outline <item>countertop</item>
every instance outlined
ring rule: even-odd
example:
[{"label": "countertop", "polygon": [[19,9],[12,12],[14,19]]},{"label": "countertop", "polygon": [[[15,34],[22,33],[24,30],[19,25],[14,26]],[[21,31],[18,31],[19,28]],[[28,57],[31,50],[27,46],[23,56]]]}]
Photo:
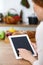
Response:
[{"label": "countertop", "polygon": [[12,26],[23,27],[37,27],[37,25],[33,25],[25,24],[10,24],[4,23],[0,23],[0,26]]},{"label": "countertop", "polygon": [[3,41],[1,41],[0,44],[0,65],[31,65],[30,62],[29,62],[25,60],[17,60],[16,61],[15,56],[11,47],[10,43],[6,43]]}]

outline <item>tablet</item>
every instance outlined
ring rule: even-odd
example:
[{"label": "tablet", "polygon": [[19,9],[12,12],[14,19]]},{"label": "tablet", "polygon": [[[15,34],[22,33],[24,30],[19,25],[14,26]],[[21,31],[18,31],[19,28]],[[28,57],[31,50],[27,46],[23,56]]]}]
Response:
[{"label": "tablet", "polygon": [[16,57],[16,59],[21,59],[21,57],[19,57],[19,53],[18,48],[22,48],[32,52],[33,56],[36,56],[36,53],[33,47],[29,38],[27,34],[21,34],[23,35],[19,35],[9,36],[9,38],[10,42],[13,49],[13,51]]}]

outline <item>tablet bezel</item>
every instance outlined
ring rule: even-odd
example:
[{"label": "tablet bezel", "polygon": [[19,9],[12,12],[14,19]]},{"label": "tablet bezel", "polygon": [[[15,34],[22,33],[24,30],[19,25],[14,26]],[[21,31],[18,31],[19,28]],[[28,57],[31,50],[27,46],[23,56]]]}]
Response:
[{"label": "tablet bezel", "polygon": [[28,35],[27,34],[24,34],[20,35],[16,35],[10,36],[8,37],[10,41],[11,45],[13,49],[13,51],[16,57],[16,59],[20,59],[22,58],[18,56],[16,52],[15,48],[11,39],[11,38],[18,37],[22,37],[26,36],[28,41],[29,41],[29,43],[34,53],[33,56],[36,56],[36,53],[32,45]]}]

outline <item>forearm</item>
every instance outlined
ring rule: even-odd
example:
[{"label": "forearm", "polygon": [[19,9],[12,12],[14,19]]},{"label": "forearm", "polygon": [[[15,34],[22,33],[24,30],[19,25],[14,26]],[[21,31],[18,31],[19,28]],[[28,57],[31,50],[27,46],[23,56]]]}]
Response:
[{"label": "forearm", "polygon": [[29,60],[29,58],[26,59],[32,64],[33,65],[33,64],[37,59],[35,57],[31,56]]}]

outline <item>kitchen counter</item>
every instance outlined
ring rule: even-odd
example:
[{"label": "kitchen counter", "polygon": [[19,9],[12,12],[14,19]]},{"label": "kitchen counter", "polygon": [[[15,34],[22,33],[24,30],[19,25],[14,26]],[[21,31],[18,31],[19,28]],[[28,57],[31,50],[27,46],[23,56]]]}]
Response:
[{"label": "kitchen counter", "polygon": [[[5,39],[6,40],[0,40],[0,65],[31,65],[31,63],[25,60],[17,60],[15,59],[15,55],[14,54],[11,46],[9,40],[7,36]],[[35,43],[34,33],[36,32],[31,32],[29,31],[27,32],[30,38],[31,42],[34,42]]]},{"label": "kitchen counter", "polygon": [[0,27],[3,26],[12,26],[23,27],[37,27],[37,25],[31,25],[27,24],[29,25],[23,24],[10,24],[0,23]]},{"label": "kitchen counter", "polygon": [[12,50],[10,43],[6,43],[3,41],[1,41],[0,44],[0,65],[31,65],[30,62],[29,62],[25,60],[17,60],[16,61],[15,56]]},{"label": "kitchen counter", "polygon": [[8,24],[0,23],[0,30],[5,30],[5,31],[12,27],[17,30],[25,30],[36,31],[36,29],[37,25],[32,25],[20,24],[16,25],[18,24]]}]

